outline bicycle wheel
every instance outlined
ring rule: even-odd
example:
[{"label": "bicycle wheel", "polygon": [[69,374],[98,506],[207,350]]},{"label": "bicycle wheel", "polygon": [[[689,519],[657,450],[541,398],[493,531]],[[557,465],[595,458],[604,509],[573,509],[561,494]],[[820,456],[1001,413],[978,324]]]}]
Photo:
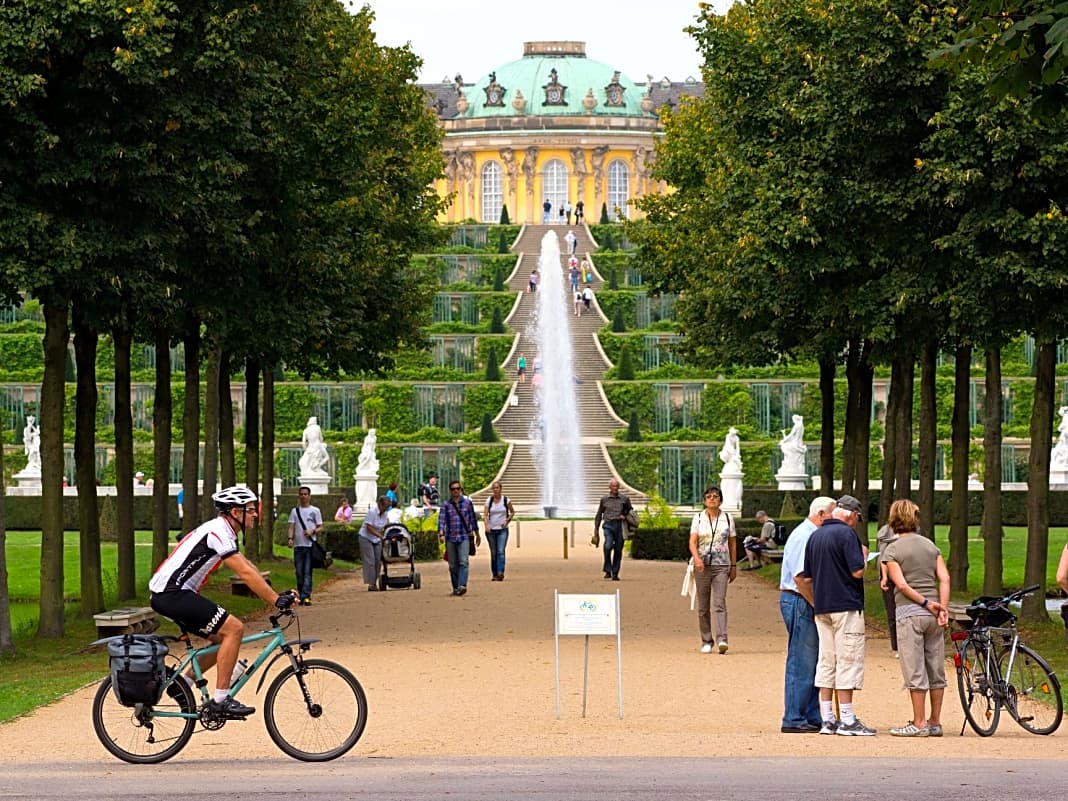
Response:
[{"label": "bicycle wheel", "polygon": [[1063,704],[1059,682],[1049,666],[1042,658],[1027,646],[1019,645],[1009,674],[1008,667],[1009,650],[1003,651],[999,658],[999,663],[1005,682],[1004,705],[1012,717],[1026,730],[1035,734],[1046,735],[1053,733],[1061,723],[1063,712]]},{"label": "bicycle wheel", "polygon": [[113,693],[110,676],[101,683],[96,693],[92,708],[92,718],[96,735],[110,753],[127,762],[141,764],[160,763],[177,754],[188,742],[194,732],[196,718],[161,717],[153,713],[159,711],[177,712],[195,710],[195,703],[191,691],[184,682],[178,681],[168,686],[168,691],[156,706],[142,709],[121,706]]},{"label": "bicycle wheel", "polygon": [[957,680],[960,699],[965,716],[969,724],[976,733],[984,737],[992,735],[998,726],[1000,715],[1000,701],[991,690],[989,679],[985,672],[987,663],[987,647],[967,639],[959,651],[957,665]]},{"label": "bicycle wheel", "polygon": [[367,720],[367,701],[363,690],[356,678],[345,668],[331,661],[311,659],[303,661],[303,674],[290,666],[284,669],[268,688],[264,704],[265,721],[270,737],[283,752],[299,760],[315,762],[335,759],[350,750],[362,736]]}]

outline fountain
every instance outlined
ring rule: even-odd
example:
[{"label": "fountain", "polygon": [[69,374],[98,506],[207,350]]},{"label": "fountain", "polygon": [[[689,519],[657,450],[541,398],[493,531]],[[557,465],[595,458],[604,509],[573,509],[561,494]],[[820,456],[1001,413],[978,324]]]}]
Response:
[{"label": "fountain", "polygon": [[535,404],[538,411],[531,426],[532,456],[541,476],[541,504],[547,517],[584,515],[590,500],[584,475],[581,448],[581,432],[575,383],[574,355],[570,329],[572,316],[569,312],[571,304],[561,260],[559,240],[555,232],[548,232],[542,240],[538,266],[539,280],[534,314],[530,323],[537,348],[535,359]]}]

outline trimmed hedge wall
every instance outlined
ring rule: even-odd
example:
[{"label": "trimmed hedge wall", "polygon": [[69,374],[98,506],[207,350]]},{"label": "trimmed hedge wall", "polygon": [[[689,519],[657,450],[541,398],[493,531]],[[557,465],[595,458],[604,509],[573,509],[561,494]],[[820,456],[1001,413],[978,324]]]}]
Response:
[{"label": "trimmed hedge wall", "polygon": [[[681,561],[687,561],[690,557],[688,546],[691,517],[679,521],[677,528],[640,528],[631,537],[631,557],[637,559]],[[735,524],[737,535],[737,555],[739,559],[745,554],[741,544],[748,535],[759,536],[762,525],[750,518],[745,519],[735,518]],[[779,518],[772,515],[777,522],[784,523],[790,532],[800,523],[803,518]]]}]

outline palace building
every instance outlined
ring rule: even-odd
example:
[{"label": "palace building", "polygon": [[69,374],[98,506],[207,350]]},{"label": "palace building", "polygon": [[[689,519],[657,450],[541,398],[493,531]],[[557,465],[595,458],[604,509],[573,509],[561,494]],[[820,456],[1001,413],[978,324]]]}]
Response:
[{"label": "palace building", "polygon": [[564,41],[525,42],[523,57],[494,69],[472,84],[459,77],[439,84],[422,85],[444,129],[445,177],[435,184],[440,196],[453,195],[453,200],[440,221],[498,223],[504,205],[514,223],[536,223],[542,220],[544,201],[550,201],[554,221],[562,204],[583,201],[586,221],[597,223],[603,204],[612,220],[637,214],[630,201],[667,189],[649,173],[655,156],[655,141],[661,130],[658,114],[665,107],[675,107],[683,95],[700,96],[704,85],[691,77],[680,83],[648,76],[646,83],[636,83],[609,64],[587,58],[584,42]]}]

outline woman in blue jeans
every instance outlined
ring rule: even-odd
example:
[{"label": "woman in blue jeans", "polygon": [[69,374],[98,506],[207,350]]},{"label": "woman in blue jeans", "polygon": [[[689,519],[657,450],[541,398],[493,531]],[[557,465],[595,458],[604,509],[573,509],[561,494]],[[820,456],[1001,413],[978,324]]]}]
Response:
[{"label": "woman in blue jeans", "polygon": [[493,581],[503,581],[505,574],[505,551],[509,535],[508,526],[515,514],[514,508],[508,497],[502,494],[502,487],[500,481],[494,481],[491,488],[493,494],[487,499],[484,515],[485,526],[490,550],[490,563]]}]

